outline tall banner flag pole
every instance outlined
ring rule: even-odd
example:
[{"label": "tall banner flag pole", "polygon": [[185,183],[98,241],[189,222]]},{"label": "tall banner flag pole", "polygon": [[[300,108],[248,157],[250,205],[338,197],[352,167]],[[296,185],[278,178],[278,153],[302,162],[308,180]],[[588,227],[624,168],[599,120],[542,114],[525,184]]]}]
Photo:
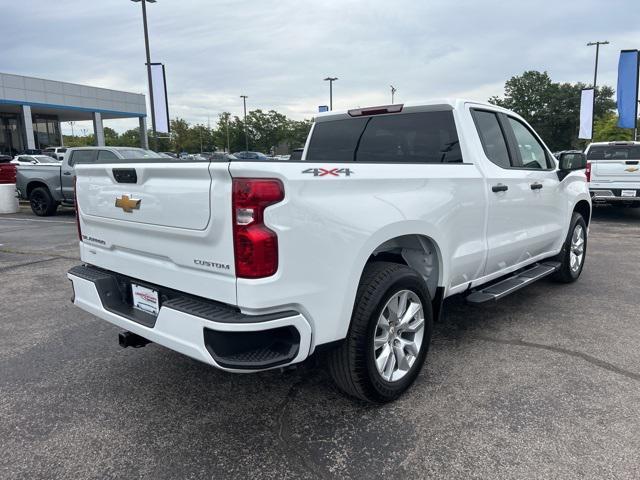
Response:
[{"label": "tall banner flag pole", "polygon": [[594,89],[591,88],[581,90],[580,119],[579,134],[578,139],[584,139],[591,140],[593,132],[593,118],[594,96]]},{"label": "tall banner flag pole", "polygon": [[617,108],[619,117],[618,122],[618,128],[634,128],[634,140],[637,139],[638,90],[639,61],[640,59],[638,50],[622,50],[620,54],[618,68],[617,97]]}]

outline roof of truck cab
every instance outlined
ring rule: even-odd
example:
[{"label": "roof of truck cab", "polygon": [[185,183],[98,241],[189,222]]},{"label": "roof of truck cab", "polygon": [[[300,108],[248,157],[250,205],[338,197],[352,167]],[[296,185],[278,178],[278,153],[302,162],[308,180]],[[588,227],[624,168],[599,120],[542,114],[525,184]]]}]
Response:
[{"label": "roof of truck cab", "polygon": [[[510,112],[503,108],[485,101],[457,98],[440,98],[438,99],[433,99],[416,102],[409,102],[401,104],[395,104],[392,106],[402,106],[402,113],[409,113],[425,111],[433,111],[461,109],[467,104],[469,104],[498,111]],[[347,110],[324,112],[316,114],[313,119],[316,122],[353,118],[348,112],[357,109],[362,109],[390,107],[393,105],[382,105],[372,106],[360,106]]]}]

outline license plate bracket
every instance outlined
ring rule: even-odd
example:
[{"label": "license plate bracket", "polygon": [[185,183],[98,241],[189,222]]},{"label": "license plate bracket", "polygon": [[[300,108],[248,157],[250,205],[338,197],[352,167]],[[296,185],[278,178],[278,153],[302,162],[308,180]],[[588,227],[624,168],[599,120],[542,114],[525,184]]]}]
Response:
[{"label": "license plate bracket", "polygon": [[159,304],[159,294],[157,290],[133,283],[131,283],[131,287],[133,307],[139,310],[152,315],[157,316],[159,312],[160,305]]}]

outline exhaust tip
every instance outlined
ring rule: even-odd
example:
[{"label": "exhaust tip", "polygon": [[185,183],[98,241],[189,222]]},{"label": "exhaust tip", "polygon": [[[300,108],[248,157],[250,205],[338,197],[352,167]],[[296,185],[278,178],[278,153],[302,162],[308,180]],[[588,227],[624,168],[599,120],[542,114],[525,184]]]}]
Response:
[{"label": "exhaust tip", "polygon": [[134,333],[127,331],[121,332],[118,336],[118,342],[120,347],[124,348],[131,347],[136,348],[140,348],[145,346],[149,343],[151,343],[151,341]]}]

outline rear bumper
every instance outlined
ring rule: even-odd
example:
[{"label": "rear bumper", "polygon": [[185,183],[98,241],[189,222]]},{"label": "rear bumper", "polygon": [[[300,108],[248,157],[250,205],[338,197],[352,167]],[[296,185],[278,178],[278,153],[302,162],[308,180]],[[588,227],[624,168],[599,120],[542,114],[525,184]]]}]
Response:
[{"label": "rear bumper", "polygon": [[[615,203],[619,202],[632,203],[640,202],[640,186],[635,184],[632,186],[624,187],[602,186],[590,186],[590,194],[593,203]],[[635,196],[623,196],[622,191],[635,191]]]},{"label": "rear bumper", "polygon": [[261,315],[245,315],[235,308],[188,296],[173,295],[162,303],[157,317],[136,311],[119,298],[116,284],[126,284],[126,278],[114,273],[87,266],[71,268],[67,276],[73,282],[74,294],[73,303],[82,309],[121,328],[141,336],[151,341],[223,370],[235,372],[251,372],[289,365],[306,360],[310,351],[312,334],[310,324],[300,313],[292,311]]}]

